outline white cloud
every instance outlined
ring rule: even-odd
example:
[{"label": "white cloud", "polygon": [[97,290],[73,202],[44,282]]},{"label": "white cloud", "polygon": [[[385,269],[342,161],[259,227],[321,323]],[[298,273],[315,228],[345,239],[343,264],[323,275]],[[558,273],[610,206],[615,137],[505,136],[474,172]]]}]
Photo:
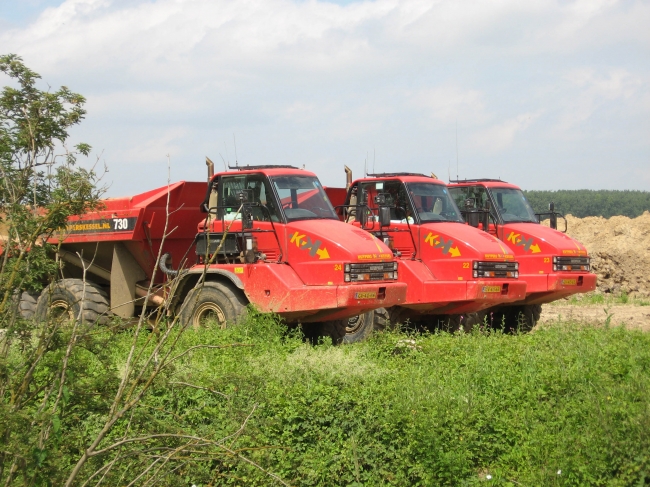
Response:
[{"label": "white cloud", "polygon": [[525,131],[540,115],[540,113],[526,113],[493,126],[477,131],[472,138],[471,143],[480,151],[486,151],[489,153],[496,153],[504,151],[514,143],[516,136],[520,133]]},{"label": "white cloud", "polygon": [[[605,160],[614,152],[630,172],[649,159],[650,143],[644,134],[650,129],[650,69],[646,68],[650,49],[650,3],[637,1],[583,0],[561,2],[506,0],[365,0],[343,6],[314,0],[67,0],[58,7],[45,9],[32,24],[0,33],[3,52],[16,52],[53,87],[64,84],[88,97],[88,119],[75,135],[105,150],[117,192],[125,192],[146,181],[128,176],[135,163],[163,162],[168,151],[183,160],[197,160],[237,134],[241,156],[257,163],[306,163],[326,180],[333,165],[359,163],[376,147],[383,164],[400,164],[400,169],[429,172],[432,159],[444,164],[455,158],[455,126],[458,122],[462,154],[478,163],[485,157],[499,157],[502,177],[509,169],[531,185],[544,185],[547,174],[522,173],[517,163],[523,155],[542,158],[550,146],[557,165],[593,160],[594,154],[580,154],[574,140],[582,140]],[[593,184],[612,184],[605,173],[593,175]]]},{"label": "white cloud", "polygon": [[600,107],[613,101],[617,101],[620,105],[627,104],[631,99],[633,104],[645,95],[638,97],[634,96],[642,89],[646,94],[650,92],[650,83],[624,69],[610,69],[604,73],[600,73],[592,68],[581,68],[570,71],[566,78],[575,89],[575,95],[567,105],[563,114],[559,120],[557,131],[565,131],[590,119]]}]

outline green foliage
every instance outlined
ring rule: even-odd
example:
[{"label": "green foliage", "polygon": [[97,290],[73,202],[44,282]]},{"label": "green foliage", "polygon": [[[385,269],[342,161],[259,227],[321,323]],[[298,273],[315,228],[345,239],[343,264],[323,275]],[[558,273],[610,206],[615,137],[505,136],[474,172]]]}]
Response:
[{"label": "green foliage", "polygon": [[[245,323],[225,330],[207,329],[180,334],[174,349],[179,351],[158,376],[155,383],[129,413],[121,417],[80,472],[76,482],[80,485],[95,473],[95,479],[105,475],[102,485],[126,484],[144,472],[139,482],[160,485],[280,485],[276,477],[290,485],[479,485],[490,475],[497,485],[642,485],[650,480],[650,335],[618,328],[584,328],[574,324],[523,335],[492,333],[409,335],[398,332],[379,333],[364,343],[339,347],[306,345],[297,332],[290,332],[272,316],[252,314]],[[80,454],[103,426],[135,335],[129,330],[118,333],[97,329],[85,336],[69,363],[75,379],[68,382],[62,412],[52,418],[51,441],[44,447],[39,446],[40,430],[30,428],[31,414],[12,416],[3,409],[1,417],[17,432],[24,460],[15,483],[62,485]],[[38,367],[32,393],[42,397],[61,357],[55,353]],[[18,369],[31,348],[15,344],[9,357],[9,375]],[[155,333],[136,336],[142,362],[157,342]],[[417,342],[414,348],[398,346],[408,339]]]},{"label": "green foliage", "polygon": [[107,407],[103,394],[116,380],[109,374],[91,375],[96,369],[111,365],[104,355],[103,339],[97,342],[87,330],[61,322],[30,323],[22,320],[18,312],[18,301],[23,290],[40,291],[49,280],[56,278],[59,268],[53,257],[56,247],[47,243],[66,224],[68,217],[97,207],[100,191],[96,187],[96,172],[76,166],[78,155],[88,156],[91,148],[87,143],[78,144],[72,151],[67,148],[68,130],[82,120],[85,114],[83,97],[63,87],[54,92],[40,90],[36,85],[40,76],[25,66],[20,57],[11,54],[0,56],[0,71],[9,77],[13,86],[5,86],[0,94],[0,274],[0,420],[0,481],[6,485],[53,485],[58,472],[66,470],[71,446],[84,444],[67,427],[73,418],[88,414],[95,402],[100,411]]},{"label": "green foliage", "polygon": [[94,171],[76,166],[78,154],[88,155],[91,147],[84,143],[78,144],[73,152],[67,149],[68,130],[82,120],[85,114],[83,97],[63,87],[54,92],[39,90],[35,83],[41,77],[24,65],[20,57],[11,54],[0,56],[0,72],[9,76],[15,86],[5,86],[0,95],[0,224],[6,238],[0,263],[0,314],[6,315],[10,297],[16,289],[30,289],[39,290],[43,283],[56,274],[51,257],[51,247],[44,241],[66,224],[69,215],[82,213],[96,207],[100,192],[96,187],[97,177]]},{"label": "green foliage", "polygon": [[650,211],[650,192],[644,191],[626,190],[622,191],[616,190],[570,190],[544,191],[532,190],[523,192],[536,212],[547,212],[549,203],[554,201],[556,210],[566,215],[570,214],[576,217],[583,218],[589,216],[601,216],[608,218],[612,216],[621,215],[633,218],[639,216],[645,211]]}]

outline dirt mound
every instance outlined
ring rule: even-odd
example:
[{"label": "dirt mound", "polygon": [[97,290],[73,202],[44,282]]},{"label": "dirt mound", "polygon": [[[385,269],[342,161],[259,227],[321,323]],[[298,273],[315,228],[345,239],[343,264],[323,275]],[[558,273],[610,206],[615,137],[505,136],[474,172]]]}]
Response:
[{"label": "dirt mound", "polygon": [[[593,270],[598,276],[598,290],[605,293],[617,293],[626,292],[633,296],[645,297],[650,296],[650,213],[646,211],[640,216],[633,219],[623,216],[617,216],[606,219],[602,217],[596,217],[576,218],[570,215],[567,216],[568,229],[567,234],[585,245],[592,259]],[[563,223],[560,219],[557,226],[563,229]]]}]

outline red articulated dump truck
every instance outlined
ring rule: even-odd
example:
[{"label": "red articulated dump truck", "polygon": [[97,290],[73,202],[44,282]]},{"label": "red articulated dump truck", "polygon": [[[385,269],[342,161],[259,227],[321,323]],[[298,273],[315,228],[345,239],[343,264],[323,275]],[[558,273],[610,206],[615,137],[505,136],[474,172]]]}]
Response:
[{"label": "red articulated dump truck", "polygon": [[400,173],[369,175],[352,183],[351,171],[346,167],[348,179],[347,189],[327,187],[329,197],[339,209],[341,219],[374,235],[385,242],[399,259],[399,280],[408,286],[406,301],[397,305],[376,311],[374,315],[355,317],[349,321],[346,338],[350,342],[361,340],[373,330],[383,328],[387,319],[394,324],[406,320],[435,322],[442,321],[451,329],[475,325],[475,312],[500,304],[518,301],[525,297],[526,283],[518,279],[518,264],[508,246],[492,236],[466,225],[445,184],[437,179],[420,174]]},{"label": "red articulated dump truck", "polygon": [[[507,326],[528,330],[534,326],[540,317],[541,305],[573,294],[589,292],[595,290],[597,276],[590,272],[590,258],[584,246],[557,229],[557,219],[563,216],[555,211],[551,202],[549,213],[536,214],[519,187],[497,179],[469,179],[450,182],[449,190],[470,225],[486,230],[511,247],[519,264],[520,278],[527,283],[526,297],[522,300],[494,310],[492,319],[506,322]],[[551,228],[541,225],[538,218],[549,216]]]},{"label": "red articulated dump truck", "polygon": [[[406,285],[397,281],[397,261],[383,241],[340,221],[314,173],[288,166],[248,166],[213,175],[211,163],[209,183],[181,182],[131,197],[105,200],[103,210],[70,219],[57,256],[68,264],[63,269],[64,278],[46,288],[38,300],[36,316],[41,319],[54,309],[75,319],[80,314],[87,321],[105,321],[110,314],[130,319],[143,304],[152,278],[155,292],[149,299],[152,305],[166,304],[186,324],[197,326],[207,317],[215,318],[222,324],[239,320],[249,302],[263,312],[276,312],[289,323],[302,323],[306,334],[330,335],[334,342],[340,342],[345,333],[348,318],[381,307],[399,304],[405,300]],[[202,286],[195,286],[204,272],[207,278]],[[88,277],[85,284],[81,279],[84,266]],[[174,264],[183,268],[173,271]],[[163,271],[154,273],[157,265]],[[165,228],[169,236],[163,240]]]}]

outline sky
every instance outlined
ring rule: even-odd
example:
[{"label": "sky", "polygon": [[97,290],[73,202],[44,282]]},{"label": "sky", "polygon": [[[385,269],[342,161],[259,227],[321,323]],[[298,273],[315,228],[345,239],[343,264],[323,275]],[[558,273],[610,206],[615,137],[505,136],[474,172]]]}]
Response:
[{"label": "sky", "polygon": [[[433,172],[440,178],[501,178],[529,190],[584,189],[650,189],[650,1],[616,0],[338,0],[0,0],[0,54],[16,53],[43,78],[41,88],[65,86],[87,98],[87,118],[70,132],[70,143],[86,142],[93,146],[93,157],[81,163],[89,165],[99,158],[110,170],[104,177],[109,196],[137,194],[167,184],[169,163],[172,181],[206,179],[205,155],[214,161],[218,170],[230,165],[288,164],[314,171],[326,186],[343,186],[345,164],[360,178],[364,172]],[[0,87],[11,83],[8,77],[0,74]]]}]

